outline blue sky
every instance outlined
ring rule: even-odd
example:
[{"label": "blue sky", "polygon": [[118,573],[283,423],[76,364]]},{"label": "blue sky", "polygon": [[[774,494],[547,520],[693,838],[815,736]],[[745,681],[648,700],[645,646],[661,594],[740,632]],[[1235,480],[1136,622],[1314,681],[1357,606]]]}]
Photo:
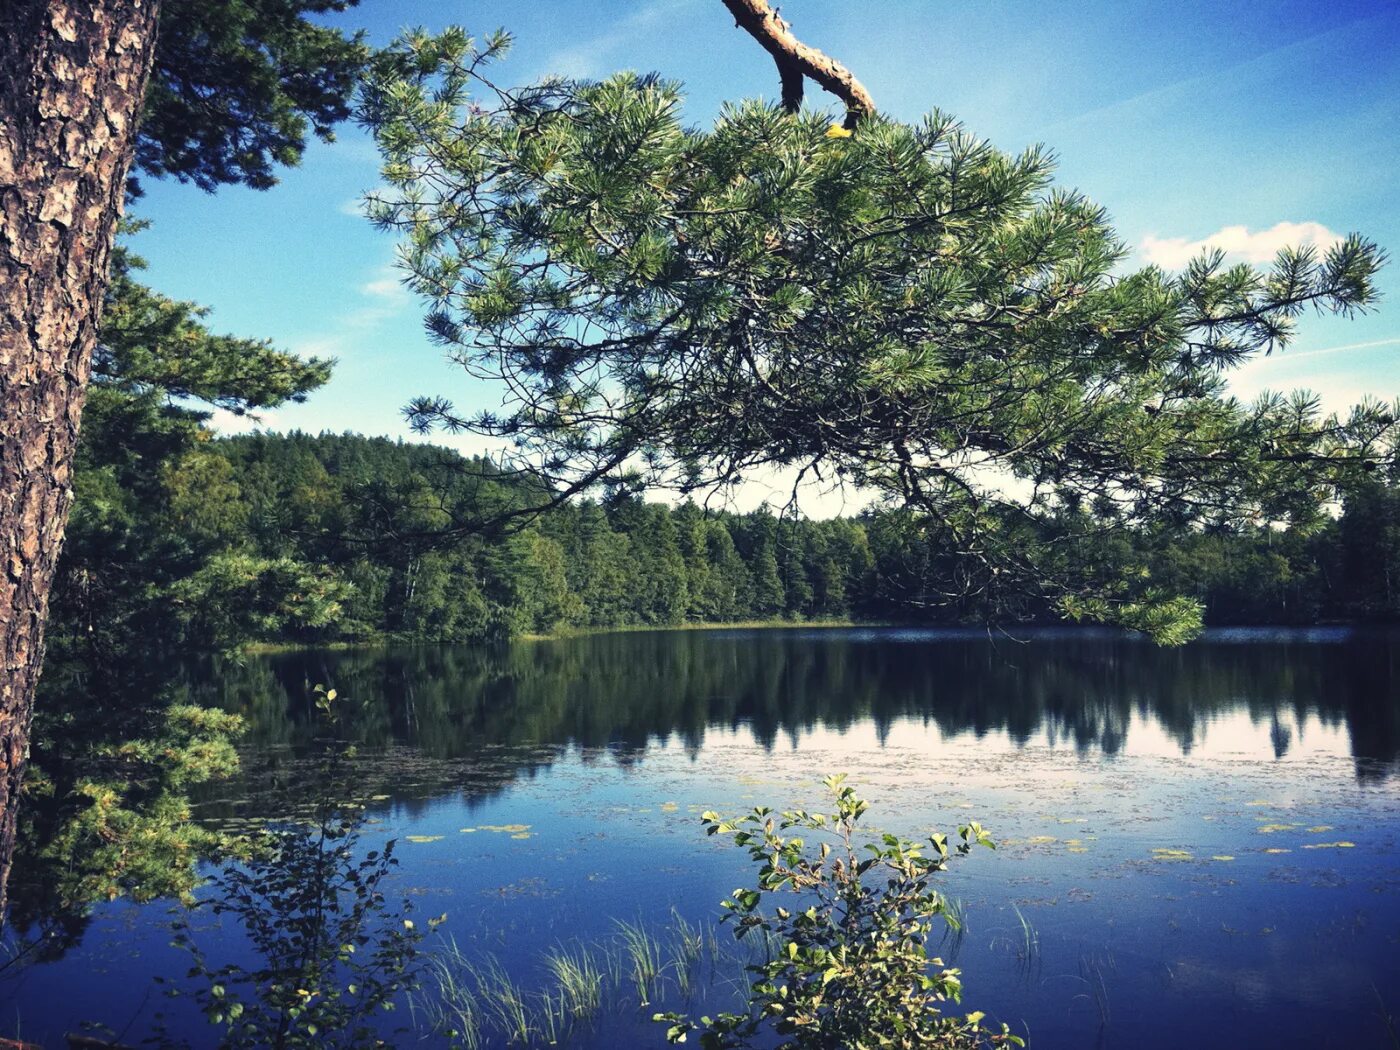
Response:
[{"label": "blue sky", "polygon": [[[1234,380],[1240,394],[1308,386],[1338,409],[1367,393],[1393,400],[1400,392],[1400,0],[882,0],[787,0],[780,6],[800,37],[845,62],[865,83],[883,111],[910,120],[936,106],[959,117],[971,131],[1010,151],[1043,141],[1060,157],[1059,178],[1106,206],[1140,260],[1178,266],[1200,242],[1213,239],[1244,257],[1267,258],[1280,242],[1361,231],[1398,257],[1380,278],[1385,298],[1376,312],[1358,320],[1307,318],[1292,349],[1245,367]],[[318,145],[269,192],[225,189],[212,196],[178,183],[151,182],[137,213],[155,224],[133,244],[150,261],[149,283],[168,294],[210,305],[217,330],[273,338],[281,347],[338,358],[335,379],[307,402],[266,414],[267,427],[406,435],[400,409],[415,394],[446,394],[463,407],[492,407],[499,395],[466,379],[421,332],[421,308],[397,285],[391,238],[372,229],[357,213],[356,199],[376,183],[377,155],[365,135],[347,126],[333,145]],[[732,24],[719,0],[365,0],[341,20],[387,43],[403,26],[461,24],[477,35],[504,25],[517,39],[501,79],[518,84],[549,72],[597,77],[622,69],[656,70],[687,85],[689,120],[705,124],[727,98],[776,95],[776,78],[767,56]],[[828,105],[828,97],[809,88],[809,104]]]}]

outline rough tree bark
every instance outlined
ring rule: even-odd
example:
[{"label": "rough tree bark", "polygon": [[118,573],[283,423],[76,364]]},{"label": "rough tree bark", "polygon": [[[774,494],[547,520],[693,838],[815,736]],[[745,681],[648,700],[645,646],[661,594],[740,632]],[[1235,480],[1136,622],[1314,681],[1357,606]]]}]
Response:
[{"label": "rough tree bark", "polygon": [[797,113],[802,103],[804,78],[809,78],[844,102],[847,108],[845,128],[852,129],[861,117],[874,115],[876,108],[873,100],[863,85],[843,65],[816,49],[803,44],[793,34],[790,27],[765,0],[722,0],[739,26],[755,38],[773,57],[780,76],[782,104],[786,112]]},{"label": "rough tree bark", "polygon": [[105,288],[110,250],[121,211],[137,122],[154,53],[159,0],[0,0],[0,923],[3,913],[35,689],[41,666],[47,602],[71,501],[71,468]]}]

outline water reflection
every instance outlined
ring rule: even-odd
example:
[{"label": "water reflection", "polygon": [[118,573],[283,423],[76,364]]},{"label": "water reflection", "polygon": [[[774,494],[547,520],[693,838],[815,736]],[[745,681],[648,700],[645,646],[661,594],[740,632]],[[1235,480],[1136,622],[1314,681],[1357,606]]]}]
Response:
[{"label": "water reflection", "polygon": [[[366,798],[365,834],[404,843],[394,892],[413,893],[423,915],[451,914],[451,936],[475,940],[521,974],[539,962],[520,947],[615,935],[615,918],[708,917],[739,876],[735,859],[695,832],[700,811],[737,812],[755,803],[807,805],[818,774],[848,768],[897,831],[916,831],[974,815],[996,831],[1001,848],[949,884],[973,916],[959,959],[1004,1020],[1024,1019],[1039,1047],[1085,1047],[1104,1034],[1093,982],[1113,1005],[1113,1045],[1165,1050],[1181,1045],[1371,1045],[1379,1002],[1400,1002],[1393,975],[1400,734],[1399,634],[1227,632],[1172,652],[1114,634],[1060,631],[1013,639],[974,633],[791,630],[606,635],[497,648],[427,647],[304,653],[187,664],[142,687],[140,704],[105,685],[49,701],[50,722],[35,761],[56,789],[31,805],[19,868],[16,932],[50,930],[46,963],[0,988],[0,1009],[19,1002],[56,1028],[68,1018],[125,1019],[143,999],[152,973],[179,972],[161,906],[104,905],[112,854],[124,858],[116,889],[126,896],[181,892],[204,852],[179,837],[193,824],[208,832],[250,832],[265,818],[291,818],[326,784],[323,727],[312,686],[323,682],[339,690],[337,735],[358,743],[351,782],[328,799]],[[199,783],[214,739],[189,720],[204,707],[243,719],[242,772],[231,781]],[[656,1035],[646,1011],[627,1012],[588,1046],[636,1045]],[[112,785],[120,806],[96,823],[77,789],[86,781]],[[209,933],[210,958],[239,958],[247,945]],[[1024,962],[1022,914],[1032,925],[1043,966]],[[201,1016],[191,1017],[192,1046],[208,1036]]]},{"label": "water reflection", "polygon": [[600,749],[632,761],[659,739],[675,738],[697,756],[712,729],[744,730],[766,748],[798,743],[812,732],[870,725],[882,741],[907,723],[935,728],[943,739],[1003,737],[1014,747],[1039,742],[1108,757],[1169,743],[1186,757],[1204,747],[1283,759],[1296,750],[1343,738],[1362,781],[1394,773],[1400,753],[1400,635],[1344,632],[1227,632],[1174,651],[1115,634],[1065,631],[1027,634],[1019,640],[973,632],[793,630],[616,634],[491,648],[423,647],[290,654],[184,670],[189,698],[242,714],[249,724],[248,751],[258,755],[295,754],[308,740],[314,720],[306,699],[309,684],[326,680],[361,702],[348,727],[358,740],[391,759],[386,775],[402,776],[407,748],[419,773],[452,779],[454,764],[468,758],[483,791],[554,758],[560,748]]}]

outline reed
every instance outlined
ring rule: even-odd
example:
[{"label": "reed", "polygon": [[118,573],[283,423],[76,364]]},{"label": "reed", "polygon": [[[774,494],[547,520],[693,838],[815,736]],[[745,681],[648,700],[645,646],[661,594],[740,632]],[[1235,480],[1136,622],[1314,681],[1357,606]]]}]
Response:
[{"label": "reed", "polygon": [[575,1018],[591,1016],[601,1008],[603,1001],[605,978],[603,970],[593,952],[586,946],[579,944],[572,948],[557,947],[545,955],[545,966],[558,991],[561,1012]]},{"label": "reed", "polygon": [[661,943],[643,924],[616,920],[617,925],[631,981],[642,1006],[650,1005],[652,997],[656,994],[664,965],[662,956],[663,950]]}]

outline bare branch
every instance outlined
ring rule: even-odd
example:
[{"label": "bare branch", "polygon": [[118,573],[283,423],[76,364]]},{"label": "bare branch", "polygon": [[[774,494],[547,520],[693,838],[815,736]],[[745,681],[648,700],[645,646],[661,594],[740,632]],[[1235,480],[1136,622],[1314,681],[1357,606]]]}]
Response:
[{"label": "bare branch", "polygon": [[865,87],[843,65],[816,49],[805,45],[794,36],[789,26],[765,0],[722,0],[739,26],[755,38],[774,58],[781,79],[783,108],[790,113],[799,111],[803,95],[802,78],[808,77],[843,101],[847,108],[846,127],[851,129],[861,117],[872,116],[877,111],[874,102]]}]

